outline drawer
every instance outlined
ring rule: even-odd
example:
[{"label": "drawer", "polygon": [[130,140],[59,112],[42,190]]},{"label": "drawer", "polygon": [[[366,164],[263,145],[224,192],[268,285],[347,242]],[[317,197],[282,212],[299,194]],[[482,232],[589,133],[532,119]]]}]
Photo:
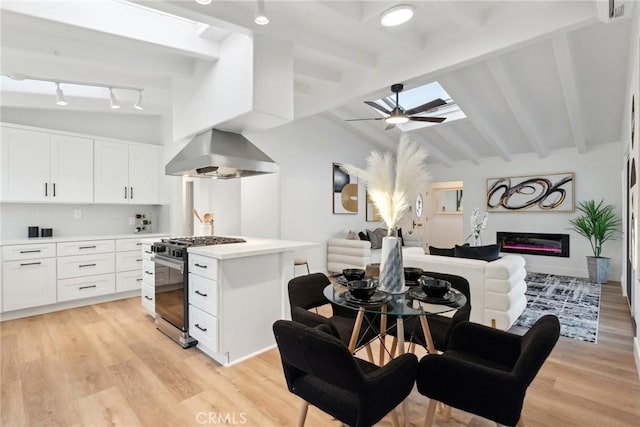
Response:
[{"label": "drawer", "polygon": [[215,316],[218,316],[218,282],[193,274],[189,274],[189,304],[192,304],[206,312]]},{"label": "drawer", "polygon": [[59,256],[78,255],[114,252],[115,248],[115,244],[114,240],[96,240],[92,241],[66,242],[57,244],[57,255]]},{"label": "drawer", "polygon": [[218,319],[192,305],[189,305],[189,335],[198,340],[199,344],[203,345],[214,352],[219,352],[218,337]]},{"label": "drawer", "polygon": [[156,273],[155,268],[155,263],[151,261],[143,259],[142,266],[142,277],[144,283],[151,286],[155,286],[155,277]]},{"label": "drawer", "polygon": [[143,260],[142,255],[140,250],[133,250],[135,251],[121,252],[115,252],[115,263],[117,272],[126,271],[136,270],[141,271],[143,264]]},{"label": "drawer", "polygon": [[133,251],[135,250],[140,251],[143,245],[138,238],[133,239],[119,239],[115,240],[115,252],[126,251]]},{"label": "drawer", "polygon": [[150,260],[153,253],[151,249],[152,245],[148,244],[144,243],[146,244],[142,244],[141,248],[142,250],[142,255],[143,259],[148,260]]},{"label": "drawer", "polygon": [[58,302],[80,299],[102,295],[111,294],[115,292],[115,274],[102,274],[93,276],[57,280],[57,288]]},{"label": "drawer", "polygon": [[213,258],[201,256],[202,255],[189,255],[189,273],[193,273],[212,280],[218,280],[218,260]]},{"label": "drawer", "polygon": [[155,315],[155,293],[154,288],[142,282],[141,289],[141,304],[150,311],[149,312]]},{"label": "drawer", "polygon": [[142,281],[142,273],[141,268],[137,270],[133,271],[120,272],[116,273],[116,292],[122,292],[134,290],[140,290]]},{"label": "drawer", "polygon": [[109,273],[115,272],[115,266],[114,253],[108,253],[106,254],[84,255],[60,257],[57,258],[57,265],[58,279],[77,277]]},{"label": "drawer", "polygon": [[11,245],[2,247],[2,253],[3,261],[20,260],[55,257],[56,255],[56,243],[43,243],[41,244]]}]

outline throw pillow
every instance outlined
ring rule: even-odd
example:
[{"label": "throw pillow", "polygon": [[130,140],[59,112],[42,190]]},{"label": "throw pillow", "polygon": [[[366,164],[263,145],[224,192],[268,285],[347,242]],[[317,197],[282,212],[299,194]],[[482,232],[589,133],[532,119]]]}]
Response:
[{"label": "throw pillow", "polygon": [[404,240],[402,234],[402,229],[400,228],[399,227],[397,232],[399,239],[400,237],[401,246],[404,246]]},{"label": "throw pillow", "polygon": [[445,256],[450,257],[454,257],[455,255],[455,248],[440,248],[432,246],[428,246],[429,252],[429,254],[432,255]]},{"label": "throw pillow", "polygon": [[355,232],[350,230],[348,233],[347,238],[347,240],[358,240],[358,236]]},{"label": "throw pillow", "polygon": [[500,244],[493,244],[495,245],[477,246],[460,246],[456,245],[454,249],[455,257],[475,259],[489,261],[493,261],[500,258],[499,254],[500,252]]},{"label": "throw pillow", "polygon": [[365,241],[369,241],[368,235],[361,231],[358,233],[359,239]]},{"label": "throw pillow", "polygon": [[383,230],[379,228],[373,231],[371,230],[367,230],[367,233],[368,239],[371,243],[371,249],[381,249],[382,243],[382,238],[387,235],[386,234],[386,230]]}]

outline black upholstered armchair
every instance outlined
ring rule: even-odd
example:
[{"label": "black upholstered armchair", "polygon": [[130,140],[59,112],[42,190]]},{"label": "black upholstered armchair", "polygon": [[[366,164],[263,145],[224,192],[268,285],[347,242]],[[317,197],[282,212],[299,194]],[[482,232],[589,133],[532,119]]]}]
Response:
[{"label": "black upholstered armchair", "polygon": [[[352,356],[345,345],[336,337],[328,333],[330,329],[323,325],[313,328],[293,321],[279,320],[274,323],[273,330],[280,353],[285,377],[289,391],[305,400],[300,416],[298,425],[303,426],[309,404],[313,405],[344,423],[351,426],[371,426],[379,421],[403,401],[411,392],[415,379],[418,362],[414,354],[405,354],[380,367]],[[394,425],[398,422],[394,411]]]},{"label": "black upholstered armchair", "polygon": [[[349,343],[357,315],[357,311],[331,304],[333,315],[328,318],[308,310],[330,303],[323,294],[323,290],[330,282],[327,276],[322,273],[314,273],[309,275],[296,277],[290,280],[288,284],[288,292],[291,309],[291,320],[313,327],[322,324],[329,326],[345,345]],[[377,336],[377,332],[369,328],[362,328],[360,334],[358,342],[368,342]],[[370,348],[367,348],[368,354],[370,354]]]},{"label": "black upholstered armchair", "polygon": [[440,355],[427,355],[420,360],[417,381],[418,391],[430,399],[424,426],[431,426],[436,406],[438,401],[458,409],[481,416],[500,424],[514,426],[519,423],[526,391],[558,340],[560,328],[558,318],[552,315],[546,315],[538,320],[523,337],[518,335],[468,322],[462,322],[455,327],[449,341],[446,351]]}]

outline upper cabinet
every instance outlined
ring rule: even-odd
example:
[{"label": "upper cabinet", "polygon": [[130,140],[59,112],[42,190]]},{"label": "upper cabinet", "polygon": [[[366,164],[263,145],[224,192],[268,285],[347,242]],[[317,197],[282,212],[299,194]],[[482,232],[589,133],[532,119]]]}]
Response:
[{"label": "upper cabinet", "polygon": [[159,147],[95,140],[95,171],[94,194],[96,203],[120,203],[143,204],[159,204]]},{"label": "upper cabinet", "polygon": [[93,144],[91,139],[60,135],[14,128],[3,127],[1,145],[2,160],[1,185],[2,201],[89,203],[93,202]]}]

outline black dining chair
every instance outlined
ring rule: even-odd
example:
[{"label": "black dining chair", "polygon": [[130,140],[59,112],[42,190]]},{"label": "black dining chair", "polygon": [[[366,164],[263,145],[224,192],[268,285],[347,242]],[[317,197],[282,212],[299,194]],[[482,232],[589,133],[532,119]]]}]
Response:
[{"label": "black dining chair", "polygon": [[309,403],[349,426],[361,427],[372,426],[392,411],[393,425],[397,425],[397,415],[394,410],[411,392],[414,385],[418,362],[415,355],[409,354],[398,357],[382,367],[352,356],[340,339],[331,334],[331,329],[324,324],[314,328],[293,321],[279,320],[272,326],[281,358],[285,377],[289,391],[304,400],[299,419],[298,426],[304,426]]},{"label": "black dining chair", "polygon": [[[308,275],[295,277],[288,282],[288,292],[291,309],[291,318],[295,321],[313,327],[323,323],[331,328],[344,344],[348,346],[357,316],[357,309],[351,309],[331,304],[332,317],[325,317],[310,310],[330,303],[323,293],[324,288],[332,283],[324,273],[315,273]],[[369,342],[377,337],[378,333],[373,328],[365,327],[360,330],[358,342],[364,343],[371,362],[372,354]],[[372,315],[366,314],[368,324],[376,321]]]},{"label": "black dining chair", "polygon": [[470,322],[462,322],[453,329],[447,348],[443,354],[428,354],[420,360],[417,379],[418,391],[430,399],[425,419],[425,427],[430,426],[433,420],[437,402],[483,417],[503,425],[513,426],[521,424],[521,413],[526,392],[528,387],[551,352],[559,338],[560,326],[557,316],[547,315],[537,320],[531,328],[522,336]]},{"label": "black dining chair", "polygon": [[[424,271],[424,275],[450,282],[452,287],[464,294],[467,300],[465,305],[457,310],[452,317],[434,314],[427,316],[428,324],[436,350],[441,352],[446,350],[448,341],[452,330],[458,323],[469,320],[471,311],[471,303],[469,282],[463,277],[456,275],[434,272]],[[421,345],[426,348],[426,340],[418,317],[409,317],[404,320],[404,328],[405,342]],[[397,330],[393,327],[388,333],[393,336],[392,349],[392,357],[394,355],[397,344]]]}]

